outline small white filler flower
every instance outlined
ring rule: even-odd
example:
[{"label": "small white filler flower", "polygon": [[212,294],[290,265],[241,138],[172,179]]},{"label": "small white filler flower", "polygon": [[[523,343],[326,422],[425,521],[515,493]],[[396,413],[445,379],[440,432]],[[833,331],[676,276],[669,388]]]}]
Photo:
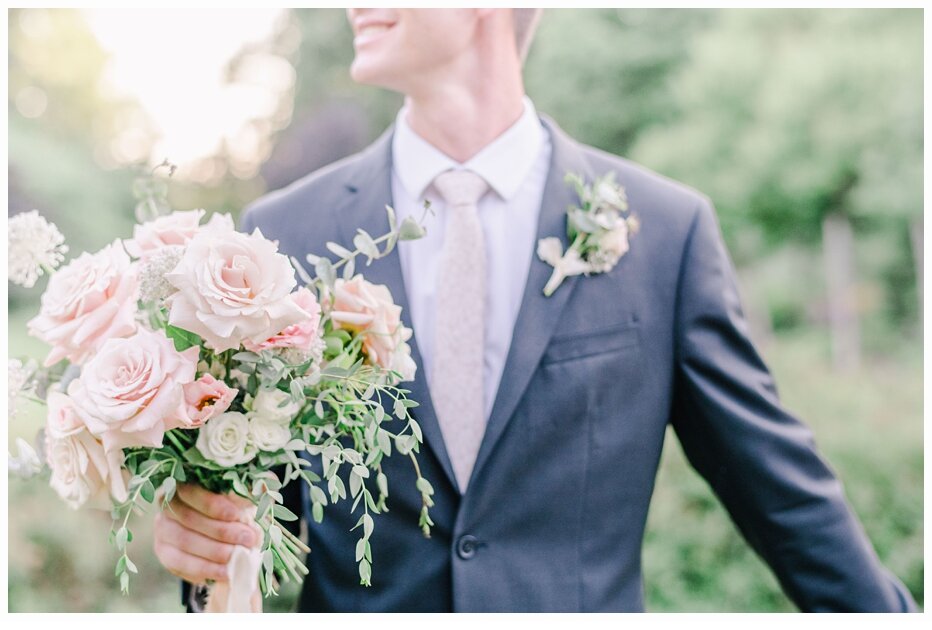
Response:
[{"label": "small white filler flower", "polygon": [[16,416],[18,400],[21,394],[31,392],[33,388],[33,376],[36,370],[36,362],[30,361],[25,364],[21,361],[17,359],[8,359],[8,418],[12,419]]},{"label": "small white filler flower", "polygon": [[11,282],[27,288],[32,288],[40,276],[57,268],[63,261],[68,248],[64,243],[64,237],[55,225],[49,222],[39,214],[37,210],[18,214],[9,219],[8,228],[8,277]]},{"label": "small white filler flower", "polygon": [[140,263],[139,275],[140,281],[140,299],[145,302],[152,302],[161,305],[163,301],[177,290],[164,276],[173,271],[184,254],[184,247],[177,245],[167,245],[157,250]]},{"label": "small white filler flower", "polygon": [[42,463],[36,451],[31,445],[21,438],[16,438],[16,442],[18,450],[18,456],[8,455],[8,471],[13,474],[23,479],[27,479],[39,474],[42,470]]}]

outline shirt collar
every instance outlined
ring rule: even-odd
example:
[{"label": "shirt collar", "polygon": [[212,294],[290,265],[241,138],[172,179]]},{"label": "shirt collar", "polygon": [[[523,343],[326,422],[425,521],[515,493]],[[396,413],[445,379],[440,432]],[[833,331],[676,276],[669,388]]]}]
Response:
[{"label": "shirt collar", "polygon": [[524,110],[520,118],[509,128],[465,163],[458,163],[425,140],[411,129],[406,120],[408,108],[403,106],[397,116],[392,148],[393,167],[406,191],[415,198],[420,198],[436,176],[445,171],[453,169],[471,170],[484,178],[491,188],[505,200],[509,200],[515,195],[534,164],[544,142],[544,130],[531,101],[526,95],[523,100]]}]

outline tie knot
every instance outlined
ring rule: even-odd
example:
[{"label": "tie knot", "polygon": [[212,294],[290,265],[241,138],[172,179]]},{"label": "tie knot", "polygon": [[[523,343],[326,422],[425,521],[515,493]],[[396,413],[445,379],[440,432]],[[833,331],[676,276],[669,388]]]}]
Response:
[{"label": "tie knot", "polygon": [[461,206],[474,206],[488,190],[488,184],[484,179],[473,171],[463,170],[451,170],[438,175],[433,182],[436,189],[447,204],[452,207]]}]

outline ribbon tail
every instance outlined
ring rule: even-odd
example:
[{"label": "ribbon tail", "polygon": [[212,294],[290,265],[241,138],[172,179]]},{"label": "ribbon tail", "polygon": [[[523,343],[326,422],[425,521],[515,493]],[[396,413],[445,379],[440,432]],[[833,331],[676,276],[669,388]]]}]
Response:
[{"label": "ribbon tail", "polygon": [[259,591],[259,573],[261,566],[261,554],[258,548],[251,549],[243,546],[235,546],[227,566],[228,570],[228,581],[216,583],[210,586],[207,604],[205,611],[219,613],[238,613],[261,612],[261,595]]}]

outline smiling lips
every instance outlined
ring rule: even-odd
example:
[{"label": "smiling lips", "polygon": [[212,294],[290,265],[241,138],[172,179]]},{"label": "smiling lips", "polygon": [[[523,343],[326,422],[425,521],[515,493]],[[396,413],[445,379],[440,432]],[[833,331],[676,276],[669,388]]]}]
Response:
[{"label": "smiling lips", "polygon": [[380,21],[370,20],[364,18],[357,21],[354,25],[356,35],[354,39],[354,45],[361,46],[369,43],[378,39],[393,27],[394,23]]}]

